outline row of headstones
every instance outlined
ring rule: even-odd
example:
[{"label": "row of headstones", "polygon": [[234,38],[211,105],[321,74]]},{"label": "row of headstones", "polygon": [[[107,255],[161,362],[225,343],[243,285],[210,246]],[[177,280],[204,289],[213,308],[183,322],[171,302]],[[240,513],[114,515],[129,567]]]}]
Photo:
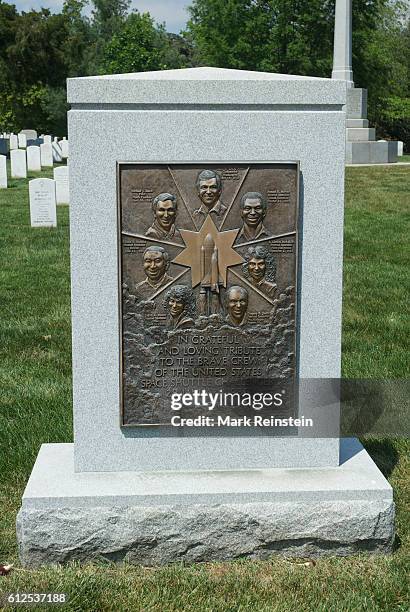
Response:
[{"label": "row of headstones", "polygon": [[0,154],[7,155],[10,150],[10,157],[13,150],[25,149],[34,146],[40,146],[43,144],[51,145],[56,155],[61,157],[64,159],[68,159],[69,155],[69,143],[66,137],[61,140],[59,140],[57,136],[52,139],[51,135],[42,135],[38,138],[36,130],[24,130],[18,134],[10,133],[12,134],[3,133],[0,137]]},{"label": "row of headstones", "polygon": [[41,171],[42,167],[53,167],[54,162],[59,163],[63,161],[62,151],[57,142],[49,144],[45,143],[38,146],[30,146],[25,149],[10,150],[11,172],[12,178],[27,178],[27,171]]},{"label": "row of headstones", "polygon": [[[38,134],[36,130],[32,129],[22,129],[17,136],[24,136],[28,139],[36,139],[38,138]],[[11,136],[15,136],[13,132],[9,133],[5,132],[2,135],[3,138],[10,139]],[[44,137],[44,134],[42,134],[41,137]]]},{"label": "row of headstones", "polygon": [[[64,199],[68,201],[69,197],[68,190],[68,166],[54,169],[54,175],[56,180],[45,178],[34,179],[29,181],[30,222],[32,227],[57,227],[57,213],[56,204],[63,203],[58,200]],[[67,171],[66,179],[62,188],[63,181],[59,180],[62,170]],[[61,195],[61,188],[66,189],[66,195]],[[56,173],[60,175],[56,178]]]},{"label": "row of headstones", "polygon": [[[2,134],[0,134],[0,138],[11,140],[10,148],[25,148],[29,144],[31,140],[36,140],[40,138],[45,142],[51,143],[53,139],[51,135],[40,134],[42,135],[38,136],[37,130],[30,129],[23,129],[17,134],[5,132]],[[54,137],[54,141],[58,141],[60,139],[58,137]]]},{"label": "row of headstones", "polygon": [[[9,149],[13,150],[21,148],[25,148],[32,145],[38,145],[44,143],[50,144],[53,142],[59,142],[58,137],[51,138],[52,136],[43,134],[38,137],[34,138],[29,138],[23,133],[15,134],[11,133],[9,134],[3,134],[3,138],[9,141]],[[67,142],[67,140],[64,136],[63,141]]]},{"label": "row of headstones", "polygon": [[[61,166],[53,169],[53,173],[54,179],[34,179],[34,181],[38,180],[43,181],[52,181],[55,185],[55,198],[57,204],[69,204],[70,199],[69,196],[69,170],[68,166]],[[7,188],[7,172],[6,157],[0,154],[0,188]],[[33,181],[29,181],[29,185],[34,182]],[[39,170],[41,170],[40,166]]]},{"label": "row of headstones", "polygon": [[[45,143],[38,146],[29,146],[26,150],[22,149],[10,150],[11,170],[11,174],[12,178],[27,178],[27,171],[41,171],[42,167],[53,167],[54,162],[62,162],[64,158],[58,143],[51,144]],[[0,155],[0,158],[3,158],[0,165],[0,188],[7,188],[6,155]]]}]

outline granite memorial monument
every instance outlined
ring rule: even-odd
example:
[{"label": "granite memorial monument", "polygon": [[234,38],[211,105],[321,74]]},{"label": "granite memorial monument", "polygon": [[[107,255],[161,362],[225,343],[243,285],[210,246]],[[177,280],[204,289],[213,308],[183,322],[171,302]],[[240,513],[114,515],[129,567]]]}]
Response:
[{"label": "granite memorial monument", "polygon": [[340,378],[346,87],[344,81],[209,68],[78,78],[68,80],[70,167],[74,444],[43,444],[26,488],[17,522],[21,561],[26,565],[104,558],[153,565],[168,562],[222,560],[246,556],[347,554],[363,550],[389,552],[394,537],[394,505],[390,486],[357,440],[339,440],[336,435],[310,436],[302,426],[271,435],[271,428],[173,426],[172,395],[185,389],[220,390],[245,387],[260,391],[281,380],[295,379],[297,392],[291,403],[299,418],[338,420],[338,401],[322,410],[302,389],[304,379],[336,379]]}]

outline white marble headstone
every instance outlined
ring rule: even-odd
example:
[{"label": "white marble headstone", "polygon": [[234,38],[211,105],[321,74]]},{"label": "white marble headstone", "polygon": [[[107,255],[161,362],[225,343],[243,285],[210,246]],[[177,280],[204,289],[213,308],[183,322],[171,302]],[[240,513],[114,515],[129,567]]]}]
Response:
[{"label": "white marble headstone", "polygon": [[19,133],[18,136],[18,147],[21,148],[26,148],[27,146],[27,138],[25,134],[23,133]]},{"label": "white marble headstone", "polygon": [[62,152],[58,142],[54,141],[52,144],[52,147],[53,161],[58,163],[63,161]]},{"label": "white marble headstone", "polygon": [[14,178],[27,178],[26,150],[20,149],[15,149],[10,152],[11,166],[11,176]]},{"label": "white marble headstone", "polygon": [[52,139],[51,135],[43,135],[44,144],[45,143],[50,144],[52,143]]},{"label": "white marble headstone", "polygon": [[6,156],[2,155],[0,155],[0,188],[7,188],[7,175]]},{"label": "white marble headstone", "polygon": [[20,134],[25,134],[28,140],[31,139],[37,139],[37,131],[32,129],[24,129],[20,131]]},{"label": "white marble headstone", "polygon": [[53,167],[53,158],[52,145],[53,144],[44,142],[44,143],[40,145],[41,165],[43,167]]},{"label": "white marble headstone", "polygon": [[69,156],[69,141],[64,138],[63,140],[59,142],[60,147],[62,152],[62,155],[63,159],[67,159]]},{"label": "white marble headstone", "polygon": [[9,146],[10,150],[18,149],[18,136],[12,133],[10,135],[10,142]]},{"label": "white marble headstone", "polygon": [[40,178],[29,181],[30,218],[32,227],[56,227],[57,225],[56,200],[55,191],[55,182],[53,179],[43,178]]},{"label": "white marble headstone", "polygon": [[398,156],[400,157],[404,155],[404,143],[402,141],[398,141]]},{"label": "white marble headstone", "polygon": [[40,147],[32,145],[27,147],[27,166],[29,171],[41,171],[41,164]]},{"label": "white marble headstone", "polygon": [[62,166],[54,169],[54,179],[56,183],[56,200],[57,204],[69,204],[69,170],[68,166]]}]

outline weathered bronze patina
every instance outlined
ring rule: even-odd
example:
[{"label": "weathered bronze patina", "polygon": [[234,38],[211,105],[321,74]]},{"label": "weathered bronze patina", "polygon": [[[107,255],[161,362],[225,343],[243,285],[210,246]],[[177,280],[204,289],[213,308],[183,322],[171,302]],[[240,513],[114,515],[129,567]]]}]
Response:
[{"label": "weathered bronze patina", "polygon": [[170,397],[172,393],[204,389],[233,389],[247,381],[254,385],[274,379],[290,379],[295,371],[295,321],[299,171],[297,163],[257,164],[143,164],[121,163],[118,168],[121,305],[121,384],[122,426],[167,425],[171,418]]}]

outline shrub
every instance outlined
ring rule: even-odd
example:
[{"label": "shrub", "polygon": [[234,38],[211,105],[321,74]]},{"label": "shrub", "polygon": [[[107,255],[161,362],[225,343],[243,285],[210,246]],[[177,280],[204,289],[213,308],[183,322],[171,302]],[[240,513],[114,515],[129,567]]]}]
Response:
[{"label": "shrub", "polygon": [[404,147],[405,151],[410,152],[410,98],[390,97],[380,101],[376,106],[370,118],[374,124],[378,132],[379,137],[387,139],[399,140],[404,142]]}]

